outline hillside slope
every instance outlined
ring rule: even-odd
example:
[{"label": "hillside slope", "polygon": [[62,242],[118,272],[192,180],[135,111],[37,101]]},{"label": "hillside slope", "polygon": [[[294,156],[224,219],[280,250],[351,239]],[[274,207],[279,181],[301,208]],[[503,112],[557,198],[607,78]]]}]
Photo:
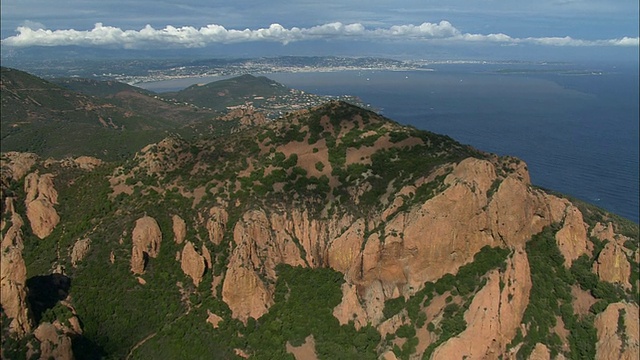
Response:
[{"label": "hillside slope", "polygon": [[[174,135],[146,147],[124,162],[102,164],[84,159],[45,162],[33,155],[6,152],[2,159],[3,223],[2,257],[3,357],[38,352],[56,357],[97,358],[242,358],[270,359],[291,358],[301,351],[322,359],[497,358],[564,357],[573,358],[633,358],[638,356],[638,226],[589,205],[574,202],[531,186],[526,164],[519,159],[483,153],[443,136],[405,126],[343,102],[332,102],[223,137],[190,142]],[[42,298],[44,282],[57,290],[56,295]]]},{"label": "hillside slope", "polygon": [[243,75],[234,78],[212,82],[207,84],[199,84],[193,85],[177,92],[167,93],[162,94],[164,98],[185,102],[206,108],[211,108],[215,110],[221,111],[225,110],[228,106],[242,105],[246,102],[255,102],[257,106],[267,98],[277,96],[283,96],[289,94],[291,90],[285,86],[263,76],[256,77],[252,75]]}]

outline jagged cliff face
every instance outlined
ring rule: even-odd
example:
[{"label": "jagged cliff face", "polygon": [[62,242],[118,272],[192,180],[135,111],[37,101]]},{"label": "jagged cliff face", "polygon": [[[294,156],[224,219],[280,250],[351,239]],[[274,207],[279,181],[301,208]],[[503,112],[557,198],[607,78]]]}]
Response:
[{"label": "jagged cliff face", "polygon": [[[592,325],[595,339],[590,346],[601,357],[607,352],[621,357],[637,355],[637,328],[627,321],[620,328],[617,314],[624,308],[623,320],[637,318],[637,302],[632,295],[637,289],[637,239],[622,234],[620,225],[603,215],[596,220],[579,205],[532,186],[526,164],[518,159],[481,153],[444,137],[403,127],[373,114],[342,103],[334,103],[251,128],[232,137],[191,143],[174,136],[144,148],[132,159],[99,175],[106,187],[101,200],[111,207],[92,211],[93,218],[80,231],[66,223],[65,214],[72,214],[59,192],[69,198],[76,180],[69,181],[62,167],[50,173],[29,172],[36,160],[14,153],[13,168],[3,172],[3,184],[25,175],[24,204],[33,234],[44,241],[57,241],[67,247],[68,270],[87,282],[83,267],[98,271],[126,271],[122,293],[145,292],[150,294],[179,292],[179,301],[164,308],[182,307],[166,317],[176,327],[195,313],[216,335],[232,333],[234,338],[246,337],[246,343],[227,340],[230,352],[250,356],[260,354],[250,333],[268,327],[271,335],[288,331],[276,322],[256,327],[293,296],[293,282],[281,288],[280,266],[333,270],[341,274],[339,297],[327,312],[338,323],[365,332],[371,327],[383,337],[367,350],[390,359],[406,351],[414,358],[515,358],[523,348],[532,359],[576,351],[567,334],[570,325],[558,315],[548,331],[561,339],[561,346],[547,339],[530,319],[540,275],[528,247],[534,237],[552,227],[549,246],[557,250],[554,276],[574,287],[562,293],[563,310]],[[3,242],[2,303],[15,333],[26,334],[33,330],[26,309],[26,269],[19,245],[20,215],[12,211]],[[461,284],[446,288],[439,281],[466,276],[486,248],[506,249],[503,265],[483,270],[463,294]],[[126,350],[144,348],[145,342],[171,334],[168,325],[127,344]],[[97,171],[107,165],[82,160],[76,171]],[[61,225],[74,231],[70,239],[53,231]],[[449,335],[449,317],[465,325]],[[390,312],[391,304],[412,303],[400,311]],[[13,266],[5,268],[5,256],[11,256]],[[39,216],[29,216],[29,207],[37,208]],[[307,335],[290,339],[300,345]],[[599,284],[593,290],[584,284]],[[39,333],[51,332],[45,325]],[[5,298],[5,286],[12,292]]]},{"label": "jagged cliff face", "polygon": [[22,337],[31,331],[32,321],[27,302],[27,291],[26,286],[27,275],[25,263],[22,257],[23,243],[23,234],[21,229],[24,224],[21,216],[16,213],[13,203],[14,199],[10,197],[5,199],[5,213],[10,215],[10,223],[3,220],[2,227],[3,235],[1,244],[0,281],[1,292],[0,297],[0,303],[8,318],[12,319],[9,326],[12,332],[16,334],[18,337]]}]

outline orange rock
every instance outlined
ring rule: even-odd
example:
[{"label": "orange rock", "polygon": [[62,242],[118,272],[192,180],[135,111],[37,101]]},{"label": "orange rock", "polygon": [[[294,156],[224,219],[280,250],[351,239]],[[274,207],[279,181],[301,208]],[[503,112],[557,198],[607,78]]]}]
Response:
[{"label": "orange rock", "polygon": [[187,241],[183,249],[181,257],[181,268],[183,272],[191,278],[195,286],[197,287],[201,281],[205,270],[206,269],[205,260],[203,256],[197,253],[192,243]]},{"label": "orange rock", "polygon": [[629,281],[631,273],[631,266],[625,254],[624,248],[615,241],[610,241],[605,246],[598,256],[597,260],[593,265],[593,270],[599,277],[603,281],[620,284],[626,289],[630,289],[631,285]]},{"label": "orange rock", "polygon": [[179,216],[177,215],[173,215],[172,220],[173,226],[174,240],[177,244],[181,244],[184,242],[186,235],[186,224],[184,220]]},{"label": "orange rock", "polygon": [[[464,316],[468,326],[461,334],[448,340],[437,348],[433,354],[433,358],[451,359],[472,358],[495,358],[504,353],[508,344],[516,334],[529,300],[529,294],[531,287],[531,282],[528,262],[526,254],[523,250],[517,250],[508,262],[505,272],[501,274],[494,270],[490,274],[486,285],[476,294]],[[500,290],[500,283],[506,284]]]},{"label": "orange rock", "polygon": [[556,239],[560,251],[563,255],[565,259],[565,267],[571,267],[572,262],[583,254],[590,254],[590,250],[588,244],[590,244],[587,240],[587,226],[584,222],[581,212],[574,206],[570,205],[566,210],[566,214],[563,226],[556,234]]},{"label": "orange rock", "polygon": [[57,199],[58,195],[54,187],[52,174],[45,174],[41,176],[36,172],[27,175],[25,179],[25,190],[26,196],[25,200],[26,214],[34,234],[41,239],[46,238],[53,230],[60,220],[59,216],[53,205],[58,203]]},{"label": "orange rock", "polygon": [[94,157],[86,156],[81,156],[74,159],[75,164],[77,164],[81,169],[88,170],[92,170],[96,167],[101,165],[103,161]]},{"label": "orange rock", "polygon": [[207,221],[206,227],[208,231],[210,241],[217,245],[218,245],[222,242],[226,229],[228,218],[228,214],[226,210],[220,207],[212,207],[209,212],[210,217]]},{"label": "orange rock", "polygon": [[6,316],[11,320],[9,328],[12,333],[21,338],[30,332],[32,328],[32,321],[27,301],[27,290],[26,286],[27,274],[27,269],[22,254],[23,245],[22,232],[21,228],[24,224],[22,218],[14,211],[12,198],[8,198],[4,202],[8,205],[4,210],[11,213],[11,225],[4,234],[0,248],[0,303]]},{"label": "orange rock", "polygon": [[86,238],[77,241],[74,245],[71,252],[71,262],[73,267],[76,267],[77,263],[82,261],[89,251],[91,242],[90,238]]},{"label": "orange rock", "polygon": [[[621,303],[612,303],[605,310],[596,317],[594,324],[596,328],[598,336],[598,340],[596,344],[596,358],[606,360],[611,359],[634,360],[638,359],[640,355],[639,348],[639,327],[638,323],[639,315],[637,304]],[[618,324],[618,319],[622,313],[624,318],[623,323],[623,329],[619,329]]]},{"label": "orange rock", "polygon": [[133,242],[131,262],[131,271],[136,274],[143,274],[146,265],[147,257],[155,258],[158,254],[162,239],[162,233],[156,220],[148,216],[144,216],[136,221],[135,227],[132,233],[132,238]]},{"label": "orange rock", "polygon": [[529,357],[529,360],[550,360],[550,351],[545,344],[539,343],[537,343]]},{"label": "orange rock", "polygon": [[34,335],[39,342],[40,340],[40,347],[41,359],[50,359],[50,358],[63,360],[74,359],[74,354],[73,356],[71,339],[68,335],[59,332],[59,329],[53,324],[45,322],[39,325],[37,329],[34,331]]},{"label": "orange rock", "polygon": [[333,316],[338,320],[341,325],[347,324],[351,321],[353,321],[355,328],[359,329],[367,325],[368,316],[361,305],[357,293],[356,285],[350,285],[344,282],[341,287],[342,291],[342,302],[336,306],[333,311]]},{"label": "orange rock", "polygon": [[217,329],[219,327],[219,323],[223,321],[224,319],[218,315],[208,310],[207,311],[208,316],[206,320],[206,321],[212,325],[214,329]]},{"label": "orange rock", "polygon": [[2,182],[7,183],[8,179],[13,179],[14,181],[18,181],[24,177],[35,164],[38,160],[38,156],[32,153],[10,152],[2,153],[0,160],[0,165],[2,168]]}]

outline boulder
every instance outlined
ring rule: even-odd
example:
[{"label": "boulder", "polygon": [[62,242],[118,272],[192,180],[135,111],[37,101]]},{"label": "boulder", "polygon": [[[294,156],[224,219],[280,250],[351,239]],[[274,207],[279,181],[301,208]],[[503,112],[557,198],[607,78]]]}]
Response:
[{"label": "boulder", "polygon": [[155,258],[158,254],[162,240],[162,234],[157,222],[153,217],[145,216],[136,221],[135,227],[132,233],[133,247],[132,245],[131,270],[134,274],[143,274],[148,257]]},{"label": "boulder", "polygon": [[181,268],[184,273],[191,278],[195,286],[197,287],[201,281],[203,275],[206,268],[205,258],[197,252],[191,242],[187,241],[183,249],[181,256]]},{"label": "boulder", "polygon": [[71,262],[73,267],[76,267],[77,263],[83,260],[88,253],[90,249],[91,240],[89,238],[85,238],[77,241],[74,245],[71,252]]}]

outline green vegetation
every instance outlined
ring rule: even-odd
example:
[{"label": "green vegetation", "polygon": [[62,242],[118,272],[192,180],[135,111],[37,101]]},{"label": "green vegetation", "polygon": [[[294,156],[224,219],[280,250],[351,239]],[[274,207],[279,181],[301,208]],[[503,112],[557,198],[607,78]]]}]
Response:
[{"label": "green vegetation", "polygon": [[[45,99],[45,105],[59,107],[41,116],[66,114],[73,122],[53,121],[51,127],[41,124],[7,129],[3,112],[3,140],[32,138],[17,149],[36,149],[42,154],[72,154],[88,140],[90,154],[117,160],[87,171],[54,163],[35,166],[40,173],[53,172],[59,199],[55,206],[62,221],[46,240],[37,239],[27,225],[23,227],[24,257],[29,278],[50,274],[53,267],[63,267],[72,281],[69,293],[85,333],[72,342],[77,359],[114,358],[205,358],[214,356],[224,359],[238,358],[237,348],[258,359],[291,359],[285,344],[300,345],[312,334],[319,359],[378,359],[380,349],[392,349],[401,360],[410,358],[418,346],[417,329],[427,328],[435,339],[423,356],[427,359],[439,345],[466,329],[464,315],[491,270],[504,271],[509,249],[484,247],[454,275],[448,273],[407,298],[401,297],[384,302],[383,317],[401,316],[407,323],[383,340],[370,325],[356,331],[353,324],[340,325],[331,312],[340,302],[344,275],[330,269],[276,266],[277,281],[261,278],[274,292],[274,303],[261,319],[249,319],[246,325],[232,318],[230,309],[222,300],[221,284],[212,290],[210,285],[224,274],[235,246],[234,235],[237,223],[248,210],[263,209],[268,216],[297,208],[307,210],[322,232],[324,218],[367,219],[366,234],[378,233],[384,242],[385,223],[375,223],[384,195],[413,184],[438,169],[440,175],[416,188],[414,194],[404,195],[404,212],[445,190],[444,180],[452,164],[468,156],[485,156],[446,137],[401,126],[372,113],[344,103],[330,103],[308,113],[291,115],[278,121],[231,133],[237,122],[220,125],[194,140],[173,133],[169,145],[155,145],[135,159],[130,155],[151,140],[167,137],[166,130],[176,126],[162,118],[137,114],[125,116],[122,110],[135,105],[122,99],[114,109],[103,99],[84,97],[39,80],[23,78],[23,84],[60,92]],[[611,303],[625,299],[637,302],[638,266],[632,267],[632,292],[599,280],[590,270],[605,243],[593,238],[594,256],[581,256],[568,270],[554,240],[556,225],[533,237],[527,246],[533,282],[531,300],[523,321],[529,331],[518,335],[512,345],[522,344],[517,357],[527,358],[537,341],[547,344],[554,355],[565,351],[570,358],[593,358],[595,346],[594,317]],[[157,258],[149,258],[140,280],[130,272],[131,236],[136,220],[145,215],[155,218],[164,236]],[[177,213],[187,222],[187,237],[200,251],[205,243],[212,255],[211,263],[197,288],[180,268],[179,255],[183,245],[175,244],[171,216]],[[225,207],[229,217],[220,245],[209,242],[209,210],[215,206]],[[575,284],[599,299],[588,315],[576,316],[571,306],[571,288]],[[2,313],[3,351],[7,358],[26,357],[24,350],[31,337],[20,340],[7,336],[6,315]],[[58,302],[38,313],[39,320],[67,322],[72,312]],[[77,240],[91,238],[91,250],[75,268],[70,264],[69,253]],[[16,196],[15,210],[24,215],[24,179],[3,189],[3,195]],[[125,182],[131,192],[114,196],[109,180],[114,174],[130,176]],[[86,118],[87,114],[105,116],[126,129],[97,128]],[[438,295],[446,297],[441,316],[430,318],[424,311]],[[559,317],[571,334],[567,340],[570,350],[566,352],[553,328]],[[585,208],[587,224],[613,219],[597,210]],[[306,251],[289,223],[284,226],[306,262]],[[217,329],[205,321],[211,312],[223,318]],[[616,222],[617,230],[633,236],[634,226]],[[267,86],[275,92],[285,91],[258,77],[256,86]],[[347,162],[348,152],[362,149],[362,158]],[[637,234],[624,244],[627,249],[638,249]],[[29,108],[15,107],[9,116],[27,115]],[[102,110],[78,110],[77,100]],[[191,88],[186,94],[198,97],[205,86]],[[315,157],[328,153],[328,157],[305,162],[312,150]],[[72,130],[88,135],[74,143]],[[101,87],[94,95],[108,97],[113,95]],[[283,145],[292,144],[306,148],[298,153]],[[264,262],[264,254],[257,251],[252,261]],[[115,151],[112,146],[128,139],[127,145]],[[48,133],[62,130],[69,134],[50,137]],[[488,191],[488,197],[500,186],[497,180]],[[331,175],[312,176],[327,169],[332,168]],[[413,146],[399,146],[405,139],[412,139]],[[392,346],[393,339],[401,339],[403,346]],[[618,323],[620,334],[624,315],[620,312]],[[18,95],[21,102],[34,94]],[[11,95],[3,91],[3,101]]]},{"label": "green vegetation", "polygon": [[463,302],[462,306],[457,303],[451,302],[444,308],[442,319],[437,326],[432,323],[427,324],[427,330],[438,335],[437,340],[428,346],[422,358],[427,359],[438,346],[447,340],[461,333],[467,326],[463,316],[471,302],[475,293],[484,286],[483,276],[492,269],[498,269],[503,272],[510,250],[485,246],[474,257],[474,261],[461,267],[456,275],[447,274],[434,283],[428,281],[423,288],[407,300],[402,297],[386,300],[383,312],[385,318],[390,318],[405,309],[412,324],[410,328],[403,326],[396,332],[396,336],[409,339],[402,348],[393,349],[397,356],[401,358],[406,358],[415,351],[416,340],[412,340],[415,335],[415,327],[420,328],[426,324],[426,315],[422,309],[427,307],[435,296],[444,294],[448,291],[461,297]]},{"label": "green vegetation", "polygon": [[[523,339],[523,344],[517,355],[520,360],[528,357],[536,343],[545,343],[549,348],[553,356],[562,352],[562,341],[556,333],[551,330],[557,325],[556,317],[561,317],[565,327],[570,333],[569,339],[570,351],[566,356],[573,359],[586,359],[595,357],[596,332],[593,323],[596,314],[604,310],[608,304],[627,299],[627,295],[618,287],[612,284],[600,281],[591,271],[594,259],[584,255],[574,261],[570,270],[564,266],[564,258],[558,248],[555,238],[555,234],[560,228],[555,225],[546,228],[539,234],[532,237],[526,248],[531,268],[532,286],[529,305],[524,314],[523,321],[528,327],[527,335]],[[588,291],[599,301],[592,306],[590,314],[579,317],[573,312],[571,291],[570,287],[576,283],[583,289]]]},{"label": "green vegetation", "polygon": [[238,77],[214,82],[204,85],[196,84],[178,92],[160,94],[163,98],[180,102],[186,102],[204,108],[211,108],[215,110],[221,111],[225,110],[227,106],[234,106],[243,104],[248,101],[259,104],[265,100],[257,100],[256,97],[266,98],[274,96],[282,96],[288,94],[290,90],[285,86],[263,76],[257,77],[250,75],[243,75]]}]

